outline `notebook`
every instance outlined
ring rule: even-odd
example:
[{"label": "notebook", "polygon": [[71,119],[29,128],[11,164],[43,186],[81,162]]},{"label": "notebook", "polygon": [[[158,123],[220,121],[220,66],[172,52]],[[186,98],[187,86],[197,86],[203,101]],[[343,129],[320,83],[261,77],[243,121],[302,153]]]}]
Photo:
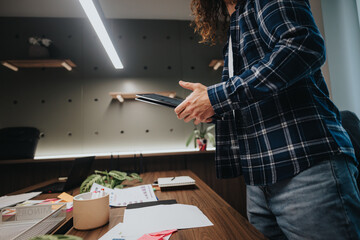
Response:
[{"label": "notebook", "polygon": [[176,177],[158,178],[158,184],[161,189],[162,190],[166,188],[178,187],[189,186],[195,186],[195,180],[188,176],[178,176]]}]

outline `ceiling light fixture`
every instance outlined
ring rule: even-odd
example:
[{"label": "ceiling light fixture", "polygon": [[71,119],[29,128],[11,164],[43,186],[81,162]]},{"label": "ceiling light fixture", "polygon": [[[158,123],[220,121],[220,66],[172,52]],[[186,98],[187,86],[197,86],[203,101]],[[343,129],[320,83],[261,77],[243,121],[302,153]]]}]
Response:
[{"label": "ceiling light fixture", "polygon": [[79,1],[92,25],[100,40],[107,53],[113,64],[116,69],[122,69],[124,68],[122,63],[115,49],[107,32],[99,14],[93,2],[93,0],[79,0]]}]

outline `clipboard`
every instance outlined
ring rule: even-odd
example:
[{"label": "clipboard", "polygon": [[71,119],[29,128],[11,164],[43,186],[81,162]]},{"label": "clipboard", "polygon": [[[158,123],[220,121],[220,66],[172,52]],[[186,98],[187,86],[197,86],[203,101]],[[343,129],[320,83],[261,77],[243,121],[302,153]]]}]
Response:
[{"label": "clipboard", "polygon": [[[147,103],[164,106],[172,108],[176,108],[179,105],[184,101],[184,99],[178,98],[172,98],[165,96],[157,94],[137,94],[135,100]],[[218,120],[224,120],[219,115],[215,115],[211,118]]]}]

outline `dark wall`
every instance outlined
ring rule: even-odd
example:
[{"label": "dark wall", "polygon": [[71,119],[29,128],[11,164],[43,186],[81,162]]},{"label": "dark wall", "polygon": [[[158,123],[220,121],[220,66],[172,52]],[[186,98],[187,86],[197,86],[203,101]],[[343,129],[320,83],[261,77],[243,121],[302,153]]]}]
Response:
[{"label": "dark wall", "polygon": [[112,40],[125,67],[122,71],[114,69],[99,40],[87,19],[43,18],[0,18],[1,37],[0,42],[0,59],[28,59],[28,38],[32,36],[46,37],[54,41],[50,51],[52,58],[71,59],[77,66],[71,73],[63,69],[20,69],[17,73],[0,65],[0,127],[31,126],[39,128],[44,134],[38,145],[36,156],[44,156],[83,153],[118,152],[176,149],[185,148],[185,143],[193,128],[192,124],[186,124],[178,120],[171,109],[151,105],[133,101],[127,101],[121,105],[118,101],[112,101],[109,92],[114,91],[126,92],[147,91],[176,91],[179,97],[185,97],[190,93],[178,86],[178,81],[183,80],[211,85],[219,81],[221,76],[221,70],[215,71],[208,67],[210,60],[221,58],[221,46],[211,47],[198,44],[199,37],[194,34],[187,21],[141,20],[108,20],[107,25]]}]

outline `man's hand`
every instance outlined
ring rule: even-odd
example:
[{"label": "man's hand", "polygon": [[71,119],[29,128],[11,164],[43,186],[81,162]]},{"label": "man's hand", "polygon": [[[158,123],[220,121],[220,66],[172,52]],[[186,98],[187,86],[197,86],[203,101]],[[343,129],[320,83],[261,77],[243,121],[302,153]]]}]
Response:
[{"label": "man's hand", "polygon": [[201,122],[211,122],[212,120],[211,118],[215,113],[210,102],[207,92],[207,87],[199,83],[193,83],[180,81],[179,84],[182,87],[193,91],[180,105],[176,107],[174,111],[177,115],[178,119],[184,119],[185,122],[188,122],[195,118],[194,124],[198,124]]}]

